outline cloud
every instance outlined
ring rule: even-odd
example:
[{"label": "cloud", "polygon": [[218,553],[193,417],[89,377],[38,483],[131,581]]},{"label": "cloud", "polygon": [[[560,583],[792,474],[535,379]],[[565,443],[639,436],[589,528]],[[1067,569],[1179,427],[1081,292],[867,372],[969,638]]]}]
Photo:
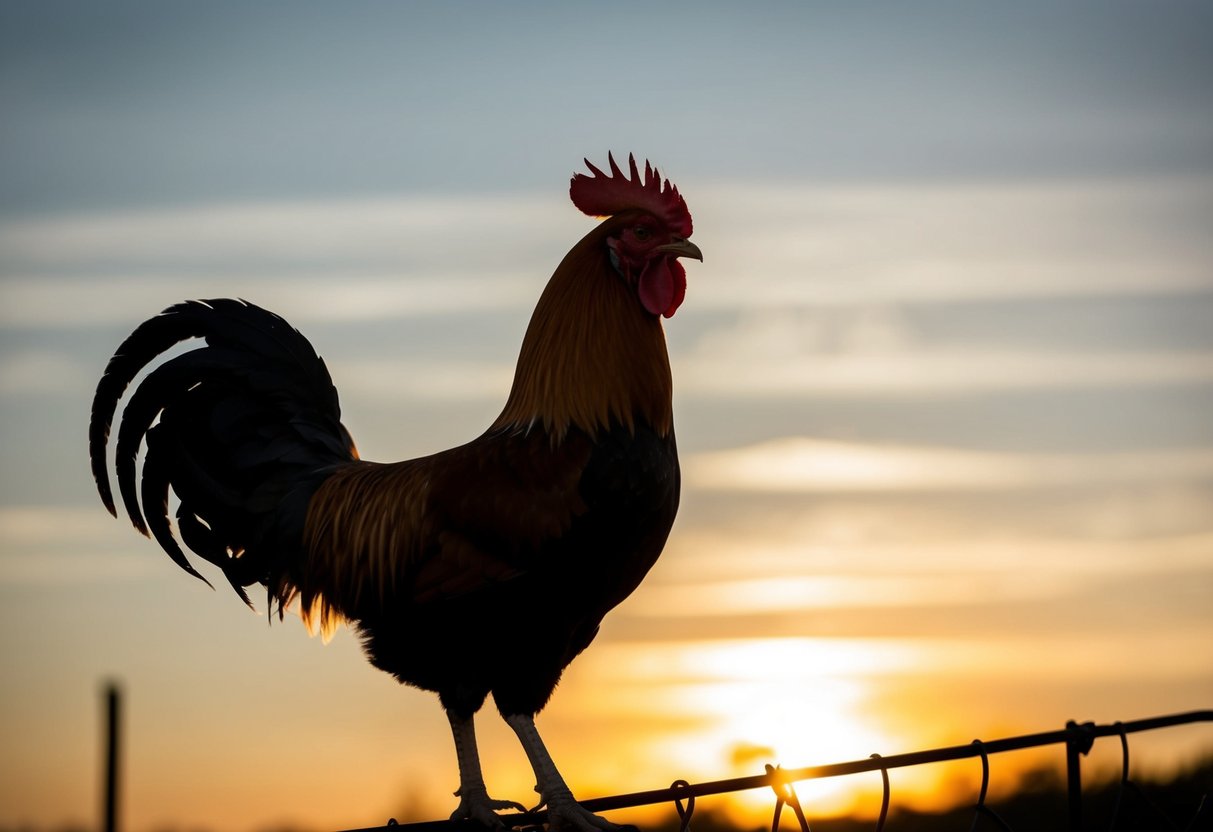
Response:
[{"label": "cloud", "polygon": [[183,298],[233,296],[290,311],[291,320],[357,321],[521,307],[529,308],[569,243],[587,230],[585,217],[560,209],[558,201],[513,195],[497,197],[441,197],[241,203],[8,220],[0,224],[0,326],[25,328],[132,322]]},{"label": "cloud", "polygon": [[[135,320],[148,308],[184,297],[232,295],[299,309],[303,318],[354,320],[530,305],[562,254],[589,226],[558,197],[502,194],[244,202],[7,219],[0,223],[0,326],[66,325]],[[1213,250],[1202,227],[1174,218],[1204,216],[1213,208],[1209,180],[1162,178],[1001,183],[981,182],[884,186],[794,183],[772,188],[708,183],[696,195],[697,236],[709,261],[692,269],[689,311],[814,309],[862,305],[1095,296],[1161,295],[1213,290]]]},{"label": "cloud", "polygon": [[94,508],[38,506],[0,506],[0,584],[28,585],[33,584],[91,583],[100,580],[127,580],[151,574],[163,566],[153,552],[146,551],[147,546],[127,546],[119,544],[119,532],[129,532],[126,521],[114,521],[99,504]]},{"label": "cloud", "polygon": [[979,300],[1168,294],[1213,290],[1213,245],[1194,219],[1213,211],[1213,186],[1207,178],[1155,178],[916,182],[892,185],[812,184],[778,187],[723,187],[697,199],[697,221],[710,277],[693,284],[694,301],[702,308],[744,308],[831,307],[877,303],[940,303]]},{"label": "cloud", "polygon": [[791,612],[881,610],[895,614],[900,609],[1037,604],[1102,593],[1110,584],[1125,587],[1163,584],[1175,576],[1207,576],[1213,529],[1199,533],[1143,539],[1067,538],[1030,529],[993,539],[927,534],[908,529],[902,541],[838,543],[846,558],[838,563],[817,554],[822,541],[808,537],[794,541],[763,539],[734,530],[697,533],[672,541],[670,556],[680,565],[649,581],[623,608],[628,616],[657,619],[757,616],[765,621]]},{"label": "cloud", "polygon": [[694,487],[713,490],[802,493],[865,492],[906,492],[1018,490],[1119,483],[1162,482],[1213,478],[1213,450],[1204,448],[1135,453],[1071,454],[1017,454],[936,447],[872,445],[787,436],[741,448],[696,454],[683,463],[687,482]]},{"label": "cloud", "polygon": [[629,615],[660,618],[679,617],[769,615],[806,610],[837,608],[910,607],[971,603],[976,596],[988,602],[1064,595],[1069,587],[1058,579],[1043,584],[1036,576],[1024,574],[976,575],[972,574],[918,575],[895,574],[867,575],[832,573],[828,575],[780,575],[768,577],[739,577],[731,580],[647,586],[626,608]]},{"label": "cloud", "polygon": [[565,210],[558,199],[514,194],[497,196],[404,196],[392,198],[341,198],[239,202],[176,206],[152,210],[127,210],[44,217],[16,218],[0,223],[0,249],[11,269],[38,267],[40,271],[90,272],[99,267],[146,267],[169,263],[211,267],[235,262],[270,263],[304,266],[310,263],[347,264],[424,261],[431,264],[449,260],[454,253],[466,261],[479,253],[485,263],[499,258],[503,251],[514,251],[522,240],[542,239],[543,231],[576,224],[577,213]]},{"label": "cloud", "polygon": [[779,337],[780,324],[777,319],[768,330],[756,332],[753,340],[747,341],[741,328],[735,334],[738,348],[732,352],[714,347],[676,360],[675,370],[680,392],[719,396],[814,397],[916,396],[1020,390],[1083,389],[1122,386],[1160,386],[1180,384],[1207,384],[1213,382],[1213,351],[1165,351],[1137,352],[1103,351],[1073,352],[992,350],[988,348],[935,350],[916,349],[850,353],[817,354],[773,349],[760,353],[761,345]]},{"label": "cloud", "polygon": [[[341,361],[339,368],[334,362],[333,373],[338,376],[341,395],[377,403],[430,402],[503,401],[508,393],[513,375],[513,364],[471,361],[441,360],[406,360],[365,358]],[[385,384],[385,379],[391,379],[391,384]]]},{"label": "cloud", "polygon": [[283,313],[294,324],[322,322],[346,323],[524,308],[536,298],[541,285],[533,276],[505,273],[492,277],[450,273],[429,273],[404,279],[376,274],[343,274],[287,276],[247,273],[234,274],[168,274],[114,277],[103,281],[25,277],[6,280],[0,285],[0,326],[15,329],[123,324],[132,326],[172,304],[190,298],[239,297]]},{"label": "cloud", "polygon": [[87,370],[76,357],[64,353],[39,350],[15,351],[0,357],[0,393],[9,396],[68,393],[76,393],[90,388],[94,381]]},{"label": "cloud", "polygon": [[114,521],[99,504],[95,507],[10,506],[0,507],[0,548],[7,550],[15,548],[90,545],[107,536],[114,528]]}]

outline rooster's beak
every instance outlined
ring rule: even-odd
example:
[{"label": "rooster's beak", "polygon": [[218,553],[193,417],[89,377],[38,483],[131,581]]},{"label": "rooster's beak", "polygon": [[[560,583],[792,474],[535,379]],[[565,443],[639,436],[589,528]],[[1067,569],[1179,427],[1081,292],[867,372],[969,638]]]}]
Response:
[{"label": "rooster's beak", "polygon": [[661,246],[656,247],[655,251],[660,252],[677,257],[690,257],[698,260],[702,262],[703,258],[701,251],[695,244],[686,239],[675,239],[675,241]]}]

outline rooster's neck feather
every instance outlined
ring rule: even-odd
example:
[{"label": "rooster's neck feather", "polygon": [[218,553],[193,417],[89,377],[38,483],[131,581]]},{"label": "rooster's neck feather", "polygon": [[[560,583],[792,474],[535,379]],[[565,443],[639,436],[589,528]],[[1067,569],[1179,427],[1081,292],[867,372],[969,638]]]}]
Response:
[{"label": "rooster's neck feather", "polygon": [[631,431],[641,419],[663,437],[672,431],[672,380],[661,319],[645,310],[632,289],[610,264],[606,242],[612,223],[604,222],[576,245],[558,266],[537,305],[522,344],[511,392],[504,409],[490,430],[542,428],[559,440],[574,426],[592,436],[616,423]]}]

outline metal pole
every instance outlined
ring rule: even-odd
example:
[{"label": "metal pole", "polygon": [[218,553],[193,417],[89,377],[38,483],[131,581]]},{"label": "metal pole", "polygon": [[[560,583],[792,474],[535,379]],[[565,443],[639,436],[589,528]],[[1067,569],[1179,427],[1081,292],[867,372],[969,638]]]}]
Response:
[{"label": "metal pole", "polygon": [[118,826],[120,731],[121,705],[121,692],[116,682],[109,682],[105,689],[106,717],[106,765],[104,787],[104,813],[102,829],[106,832],[117,832]]},{"label": "metal pole", "polygon": [[1081,832],[1082,826],[1082,804],[1081,761],[1080,754],[1074,742],[1066,742],[1066,760],[1068,795],[1068,815],[1070,832]]},{"label": "metal pole", "polygon": [[1082,832],[1083,821],[1081,763],[1081,757],[1090,751],[1096,735],[1096,726],[1089,722],[1080,724],[1072,720],[1067,722],[1065,738],[1068,799],[1069,832]]}]

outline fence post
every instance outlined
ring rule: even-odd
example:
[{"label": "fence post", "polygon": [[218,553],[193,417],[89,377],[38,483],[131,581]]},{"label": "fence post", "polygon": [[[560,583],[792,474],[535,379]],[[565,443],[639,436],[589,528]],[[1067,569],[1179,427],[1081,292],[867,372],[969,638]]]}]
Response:
[{"label": "fence post", "polygon": [[1094,742],[1094,723],[1090,722],[1079,724],[1072,719],[1066,723],[1066,760],[1068,795],[1069,832],[1082,832],[1082,794],[1081,757],[1089,752]]},{"label": "fence post", "polygon": [[118,824],[120,743],[121,693],[117,682],[109,682],[105,688],[106,718],[106,762],[104,786],[104,813],[102,829],[106,832],[116,832]]}]

